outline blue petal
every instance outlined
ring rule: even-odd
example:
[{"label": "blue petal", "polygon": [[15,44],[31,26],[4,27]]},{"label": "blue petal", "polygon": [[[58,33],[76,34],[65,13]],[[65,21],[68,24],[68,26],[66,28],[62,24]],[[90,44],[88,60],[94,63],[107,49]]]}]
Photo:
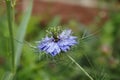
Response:
[{"label": "blue petal", "polygon": [[56,56],[59,52],[60,54],[61,49],[60,51],[60,47],[59,49],[55,49],[52,53],[49,53],[53,56]]},{"label": "blue petal", "polygon": [[77,42],[76,40],[68,40],[66,41],[70,43],[67,44],[70,46],[72,46],[78,43]]},{"label": "blue petal", "polygon": [[55,44],[56,43],[52,42],[49,44],[51,46],[46,50],[48,53],[52,53],[54,51],[55,47],[54,43]]},{"label": "blue petal", "polygon": [[60,47],[62,51],[66,52],[71,48],[68,46],[62,46]]},{"label": "blue petal", "polygon": [[71,30],[65,30],[59,35],[61,39],[62,38],[68,38],[70,36],[71,32]]},{"label": "blue petal", "polygon": [[69,39],[73,39],[71,40],[76,39],[78,38],[74,36],[69,36]]},{"label": "blue petal", "polygon": [[60,49],[57,43],[52,42],[51,46],[50,46],[46,51],[52,55],[52,56],[57,54],[60,53],[61,50]]},{"label": "blue petal", "polygon": [[58,43],[59,46],[64,46],[69,44],[70,43],[65,40],[60,40]]},{"label": "blue petal", "polygon": [[49,47],[47,46],[51,43],[52,39],[53,38],[45,37],[40,43],[38,46],[38,49],[43,50],[47,48],[45,47]]},{"label": "blue petal", "polygon": [[45,42],[47,43],[41,42],[38,47],[41,51],[42,50],[51,42]]},{"label": "blue petal", "polygon": [[76,44],[77,44],[76,40],[72,40],[66,39],[64,40],[60,40],[58,43],[59,46],[72,46]]}]

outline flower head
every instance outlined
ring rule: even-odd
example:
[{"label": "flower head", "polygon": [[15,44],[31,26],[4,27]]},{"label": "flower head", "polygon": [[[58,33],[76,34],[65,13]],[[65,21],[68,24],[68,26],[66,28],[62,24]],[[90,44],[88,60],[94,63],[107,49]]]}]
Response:
[{"label": "flower head", "polygon": [[70,30],[64,30],[63,32],[57,35],[54,35],[54,34],[50,37],[47,36],[39,43],[38,48],[39,50],[44,51],[47,53],[52,55],[53,56],[57,55],[58,54],[63,51],[63,52],[67,52],[70,48],[70,47],[76,45],[74,44],[78,44],[77,43],[76,39],[77,37],[71,35],[72,31]]}]

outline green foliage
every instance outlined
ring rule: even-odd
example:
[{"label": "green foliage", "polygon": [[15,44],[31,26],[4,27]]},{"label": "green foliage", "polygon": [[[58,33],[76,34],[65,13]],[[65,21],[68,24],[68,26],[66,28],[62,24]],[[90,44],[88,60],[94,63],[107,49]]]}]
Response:
[{"label": "green foliage", "polygon": [[[93,26],[95,28],[91,28],[93,27],[91,26],[80,26],[83,25],[73,20],[71,20],[67,23],[63,25],[64,24],[61,24],[61,18],[60,16],[56,16],[50,21],[46,23],[46,26],[42,26],[42,22],[43,18],[42,15],[37,16],[33,16],[31,15],[32,9],[32,3],[31,1],[29,6],[28,4],[28,8],[23,15],[22,19],[20,21],[20,26],[17,26],[17,21],[14,25],[14,29],[15,55],[15,64],[16,69],[15,76],[11,71],[11,51],[10,47],[11,45],[7,20],[7,14],[4,14],[4,9],[3,11],[0,4],[0,80],[90,80],[84,73],[84,71],[88,72],[90,76],[92,76],[94,80],[120,80],[120,68],[119,70],[120,64],[120,16],[120,12],[119,11],[111,10],[109,13],[109,20],[106,21],[101,27],[99,31],[95,31],[98,26]],[[31,47],[30,45],[36,46],[37,44],[34,42],[39,41],[45,36],[46,36],[46,31],[47,29],[53,27],[61,25],[63,28],[69,28],[73,30],[74,34],[74,35],[78,36],[78,40],[79,44],[78,44],[74,47],[67,53],[62,53],[58,56],[52,57],[49,55],[36,50],[32,48]],[[66,54],[71,56],[75,61],[71,59],[71,61],[66,55]],[[92,25],[96,25],[96,23],[92,23]],[[81,66],[84,70],[82,70],[80,70]]]}]

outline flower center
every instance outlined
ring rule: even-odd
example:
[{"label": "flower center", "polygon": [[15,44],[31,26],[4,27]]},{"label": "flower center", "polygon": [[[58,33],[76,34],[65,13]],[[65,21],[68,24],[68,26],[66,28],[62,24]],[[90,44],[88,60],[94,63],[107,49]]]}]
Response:
[{"label": "flower center", "polygon": [[54,38],[53,41],[55,42],[57,42],[61,39],[57,38]]}]

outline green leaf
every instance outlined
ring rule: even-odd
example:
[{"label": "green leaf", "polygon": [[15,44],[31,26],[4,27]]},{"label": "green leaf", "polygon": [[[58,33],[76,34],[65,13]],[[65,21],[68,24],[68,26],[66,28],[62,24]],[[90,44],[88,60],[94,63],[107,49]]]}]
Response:
[{"label": "green leaf", "polygon": [[[28,8],[24,14],[22,21],[18,29],[18,32],[16,37],[18,38],[15,38],[21,42],[24,42],[24,39],[27,27],[31,14],[32,10],[32,6],[33,0],[31,0],[29,6],[28,4]],[[15,57],[15,66],[17,67],[19,63],[21,55],[23,44],[19,43],[16,42],[16,46]]]},{"label": "green leaf", "polygon": [[14,74],[12,72],[6,71],[8,72],[5,72],[4,76],[0,79],[2,80],[13,80]]}]

